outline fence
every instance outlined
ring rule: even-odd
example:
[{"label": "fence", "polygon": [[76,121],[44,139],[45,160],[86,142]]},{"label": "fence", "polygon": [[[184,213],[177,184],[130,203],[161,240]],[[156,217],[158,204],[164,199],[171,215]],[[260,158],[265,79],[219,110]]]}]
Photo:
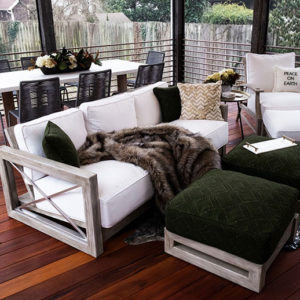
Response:
[{"label": "fence", "polygon": [[252,27],[251,25],[227,25],[205,24],[186,24],[186,37],[184,41],[184,64],[181,69],[184,73],[186,82],[203,82],[207,76],[224,68],[232,68],[243,76],[244,74],[244,69],[242,64],[242,60],[246,53],[250,52]]},{"label": "fence", "polygon": [[[173,85],[173,41],[169,38],[171,30],[170,23],[152,22],[137,23],[133,22],[118,24],[107,22],[94,24],[81,22],[56,22],[55,26],[57,45],[60,49],[65,45],[70,49],[77,50],[84,47],[94,54],[99,51],[101,59],[122,59],[140,62],[144,62],[148,51],[151,50],[164,51],[166,55],[163,79]],[[183,41],[184,51],[184,63],[181,70],[184,74],[185,82],[202,82],[210,74],[225,68],[232,68],[241,74],[243,79],[244,71],[242,60],[246,53],[250,52],[250,46],[252,29],[252,25],[227,25],[205,24],[186,24],[185,40]],[[10,46],[10,51],[0,54],[0,58],[9,58],[13,70],[20,69],[20,56],[36,56],[40,54],[39,43],[38,26],[36,22],[19,23],[13,39],[8,34],[9,22],[0,22],[1,48]],[[297,65],[300,65],[300,48],[292,48],[267,45],[267,53],[296,51]],[[116,81],[113,77],[112,89],[116,90]],[[74,96],[75,90],[71,88],[70,92]]]},{"label": "fence", "polygon": [[296,67],[300,67],[300,48],[290,47],[277,46],[267,45],[266,48],[266,53],[270,54],[275,53],[282,53],[291,52],[295,52],[296,56]]}]

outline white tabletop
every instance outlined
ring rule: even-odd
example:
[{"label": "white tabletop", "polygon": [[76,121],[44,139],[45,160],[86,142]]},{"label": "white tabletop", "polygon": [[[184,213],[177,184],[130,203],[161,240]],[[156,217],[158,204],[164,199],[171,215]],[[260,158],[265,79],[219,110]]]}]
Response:
[{"label": "white tabletop", "polygon": [[[0,93],[7,92],[15,91],[19,90],[19,85],[21,81],[39,80],[44,79],[55,77],[59,77],[61,83],[75,82],[78,81],[80,72],[75,72],[65,73],[50,75],[44,75],[40,69],[35,69],[30,71],[26,70],[14,71],[10,72],[0,73]],[[142,64],[123,60],[106,60],[102,61],[102,66],[94,65],[93,63],[89,71],[82,71],[85,72],[92,72],[110,69],[112,70],[112,75],[124,75],[130,73],[137,73],[138,67]]]}]

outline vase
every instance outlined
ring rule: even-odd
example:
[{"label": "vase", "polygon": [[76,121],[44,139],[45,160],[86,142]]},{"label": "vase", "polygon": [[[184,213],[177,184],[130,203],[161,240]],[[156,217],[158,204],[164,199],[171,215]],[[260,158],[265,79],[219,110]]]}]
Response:
[{"label": "vase", "polygon": [[70,69],[68,68],[64,70],[59,70],[59,68],[55,66],[54,68],[48,68],[44,67],[40,68],[44,75],[50,75],[62,73],[66,73],[82,71],[86,71],[90,69],[91,64],[84,66],[82,65],[77,67],[73,69]]},{"label": "vase", "polygon": [[48,75],[57,74],[58,72],[59,71],[57,67],[52,68],[42,67],[40,69],[44,75]]},{"label": "vase", "polygon": [[232,89],[232,85],[226,85],[222,84],[222,93],[230,93]]}]

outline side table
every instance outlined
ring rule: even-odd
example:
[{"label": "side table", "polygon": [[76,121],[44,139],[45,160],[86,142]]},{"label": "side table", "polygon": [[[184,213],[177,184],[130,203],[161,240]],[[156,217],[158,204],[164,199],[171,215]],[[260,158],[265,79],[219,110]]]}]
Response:
[{"label": "side table", "polygon": [[236,120],[237,122],[239,119],[240,124],[241,132],[242,139],[244,139],[243,125],[242,123],[241,112],[240,103],[245,102],[249,99],[250,95],[249,93],[243,91],[237,90],[232,90],[230,94],[231,97],[225,97],[225,95],[223,93],[220,100],[225,103],[229,102],[233,102],[237,103],[238,112]]}]

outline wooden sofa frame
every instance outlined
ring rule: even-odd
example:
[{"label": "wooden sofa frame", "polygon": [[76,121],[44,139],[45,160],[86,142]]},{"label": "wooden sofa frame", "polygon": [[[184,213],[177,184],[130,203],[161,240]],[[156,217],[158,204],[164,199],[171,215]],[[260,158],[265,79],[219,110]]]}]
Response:
[{"label": "wooden sofa frame", "polygon": [[[92,256],[97,257],[103,253],[103,242],[111,237],[151,207],[152,202],[148,201],[111,228],[103,228],[101,225],[101,218],[98,192],[97,175],[89,171],[80,169],[23,151],[6,146],[0,146],[0,172],[7,211],[9,217],[13,218],[44,233],[49,235],[71,246]],[[18,196],[15,180],[13,164],[19,168],[28,167],[59,179],[62,179],[81,187],[83,195],[85,215],[86,222],[81,222],[77,220],[71,219],[72,223],[83,229],[84,236],[77,231],[71,228],[72,227],[62,215],[55,214],[41,210],[35,206],[30,206],[23,208],[30,202],[34,201],[31,184],[26,183],[27,193]],[[17,148],[17,144],[14,136],[13,126],[5,130],[9,142],[13,147]],[[50,201],[53,195],[49,195]]]},{"label": "wooden sofa frame", "polygon": [[286,242],[290,239],[294,239],[298,227],[299,215],[296,213],[294,217],[289,224],[277,245],[273,253],[267,261],[263,264],[256,264],[247,260],[208,245],[182,237],[169,231],[165,227],[165,252],[171,255],[197,266],[203,269],[256,292],[260,292],[264,285],[267,270],[275,259]]}]

